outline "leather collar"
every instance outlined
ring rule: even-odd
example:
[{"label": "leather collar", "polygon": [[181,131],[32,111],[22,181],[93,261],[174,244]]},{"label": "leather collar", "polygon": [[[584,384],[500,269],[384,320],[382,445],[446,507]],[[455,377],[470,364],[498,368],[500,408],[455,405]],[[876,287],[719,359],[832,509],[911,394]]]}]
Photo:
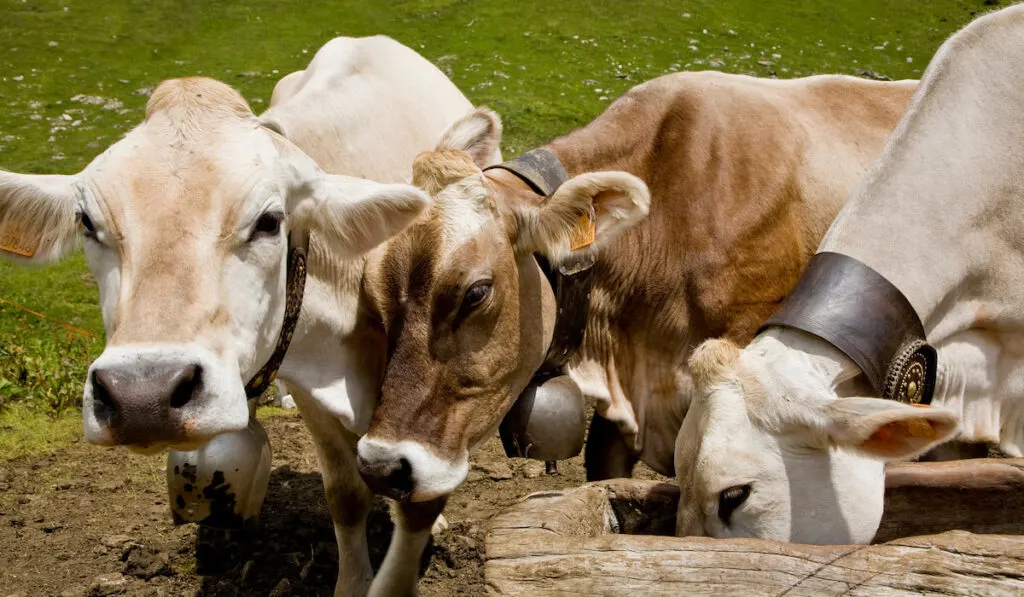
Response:
[{"label": "leather collar", "polygon": [[[534,375],[534,379],[549,377],[558,373],[582,344],[588,320],[592,286],[591,273],[596,258],[593,251],[576,251],[554,267],[543,255],[535,255],[536,260],[550,283],[556,299],[556,318],[552,340],[542,365]],[[510,172],[519,178],[540,196],[549,197],[569,178],[567,171],[554,153],[543,147],[523,154],[514,159],[484,169],[501,169]]]},{"label": "leather collar", "polygon": [[245,386],[246,395],[248,399],[255,399],[262,395],[274,380],[289,347],[299,316],[303,300],[306,277],[306,248],[302,246],[291,246],[291,237],[289,237],[289,244],[290,248],[287,260],[287,282],[285,311],[282,326],[275,349],[269,359]]},{"label": "leather collar", "polygon": [[814,335],[830,343],[845,354],[858,365],[876,391],[884,398],[912,404],[930,404],[934,390],[937,370],[937,351],[927,343],[923,324],[908,300],[893,284],[867,265],[849,256],[824,251],[813,256],[805,272],[780,308],[758,331],[774,326],[794,328]]},{"label": "leather collar", "polygon": [[485,168],[484,171],[495,169],[501,169],[510,172],[519,178],[525,183],[536,193],[544,197],[550,197],[569,177],[567,171],[554,153],[544,148],[539,148],[523,154],[511,160]]}]

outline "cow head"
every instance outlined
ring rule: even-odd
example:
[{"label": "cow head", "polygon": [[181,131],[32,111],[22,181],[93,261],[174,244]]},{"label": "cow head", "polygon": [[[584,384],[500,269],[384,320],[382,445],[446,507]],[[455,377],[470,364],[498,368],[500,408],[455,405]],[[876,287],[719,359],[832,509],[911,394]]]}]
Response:
[{"label": "cow head", "polygon": [[955,415],[937,408],[918,408],[877,398],[839,398],[805,353],[790,349],[773,337],[763,336],[742,351],[726,340],[710,340],[701,345],[691,357],[690,366],[697,388],[676,442],[675,467],[681,490],[677,524],[678,535],[708,535],[716,537],[753,537],[814,544],[870,543],[877,529],[883,509],[885,461],[914,457],[949,437],[958,427]]},{"label": "cow head", "polygon": [[539,197],[507,171],[480,171],[500,140],[500,122],[495,114],[481,108],[450,127],[436,151],[419,155],[414,166],[414,181],[434,197],[428,214],[369,260],[364,281],[368,301],[388,340],[388,359],[380,397],[368,432],[357,445],[362,476],[377,492],[418,502],[449,494],[467,474],[469,450],[492,435],[507,411],[541,364],[550,343],[555,316],[554,295],[533,255],[542,254],[555,264],[570,251],[569,238],[583,215],[595,218],[596,242],[587,250],[598,251],[647,214],[649,194],[642,180],[622,172],[587,173],[571,178],[548,198]]},{"label": "cow head", "polygon": [[321,244],[342,258],[361,254],[404,228],[423,210],[430,198],[413,186],[381,184],[322,172],[307,155],[256,118],[243,98],[230,87],[210,79],[192,78],[166,81],[150,97],[144,122],[90,163],[81,173],[65,177],[0,172],[0,238],[24,260],[40,263],[61,258],[83,237],[86,257],[99,286],[102,314],[107,333],[107,348],[91,366],[84,392],[83,413],[86,438],[96,444],[189,449],[220,433],[245,429],[249,418],[243,385],[272,355],[282,326],[286,291],[286,257],[290,244],[303,245],[312,232]]}]

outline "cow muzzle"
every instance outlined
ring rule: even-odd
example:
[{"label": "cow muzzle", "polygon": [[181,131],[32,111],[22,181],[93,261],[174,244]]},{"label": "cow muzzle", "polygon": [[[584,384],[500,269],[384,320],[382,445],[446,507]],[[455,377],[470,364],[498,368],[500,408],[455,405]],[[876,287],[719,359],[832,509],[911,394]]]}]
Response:
[{"label": "cow muzzle", "polygon": [[445,496],[454,491],[464,480],[468,472],[468,453],[454,462],[440,458],[422,444],[412,441],[388,442],[364,436],[358,443],[357,463],[361,477],[373,493],[402,501],[422,502]]},{"label": "cow muzzle", "polygon": [[175,346],[111,347],[91,366],[83,400],[83,415],[86,437],[90,442],[103,445],[160,446],[193,447],[220,433],[244,429],[248,422],[248,412],[244,392],[237,372],[232,376],[225,365],[211,352],[195,345]]}]

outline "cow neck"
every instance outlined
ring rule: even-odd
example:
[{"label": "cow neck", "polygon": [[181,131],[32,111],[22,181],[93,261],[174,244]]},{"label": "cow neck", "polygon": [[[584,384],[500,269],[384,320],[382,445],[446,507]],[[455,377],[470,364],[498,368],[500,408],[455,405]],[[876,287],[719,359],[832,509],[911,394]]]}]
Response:
[{"label": "cow neck", "polygon": [[934,390],[937,370],[937,354],[935,349],[926,343],[924,327],[918,315],[904,295],[882,275],[856,259],[839,253],[823,252],[815,255],[797,284],[778,311],[766,321],[761,330],[774,326],[801,330],[828,342],[856,363],[876,391],[884,398],[914,404],[930,404]]},{"label": "cow neck", "polygon": [[[589,315],[592,281],[592,269],[596,258],[593,251],[575,251],[555,265],[542,255],[533,254],[550,285],[556,301],[556,316],[552,339],[541,367],[534,373],[534,379],[550,377],[562,373],[564,367],[582,345]],[[517,182],[527,187],[542,201],[552,195],[570,176],[556,155],[546,148],[540,148],[523,154],[512,160],[484,169],[488,174],[507,182]],[[506,172],[512,176],[502,175]]]},{"label": "cow neck", "polygon": [[264,365],[249,381],[245,387],[246,397],[251,400],[260,397],[274,380],[289,348],[299,316],[303,300],[307,271],[306,255],[307,249],[304,243],[298,246],[293,246],[290,234],[288,240],[290,249],[287,260],[287,273],[286,304],[282,325],[274,351]]}]

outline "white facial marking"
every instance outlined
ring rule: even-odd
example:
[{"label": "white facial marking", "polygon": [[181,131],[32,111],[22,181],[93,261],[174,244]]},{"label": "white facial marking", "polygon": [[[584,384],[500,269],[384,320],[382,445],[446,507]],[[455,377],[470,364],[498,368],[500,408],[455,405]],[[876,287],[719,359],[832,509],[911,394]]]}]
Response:
[{"label": "white facial marking", "polygon": [[405,440],[396,443],[374,439],[364,436],[357,444],[360,459],[367,462],[404,459],[409,462],[412,470],[414,488],[410,498],[413,502],[426,501],[450,494],[464,481],[468,473],[468,453],[464,453],[458,461],[453,463],[438,457],[429,448],[418,442]]},{"label": "white facial marking", "polygon": [[486,227],[494,222],[495,216],[488,202],[488,191],[482,180],[482,175],[470,177],[451,185],[439,193],[435,199],[435,207],[438,211],[443,226],[444,254],[449,255],[467,242],[481,233]]}]

